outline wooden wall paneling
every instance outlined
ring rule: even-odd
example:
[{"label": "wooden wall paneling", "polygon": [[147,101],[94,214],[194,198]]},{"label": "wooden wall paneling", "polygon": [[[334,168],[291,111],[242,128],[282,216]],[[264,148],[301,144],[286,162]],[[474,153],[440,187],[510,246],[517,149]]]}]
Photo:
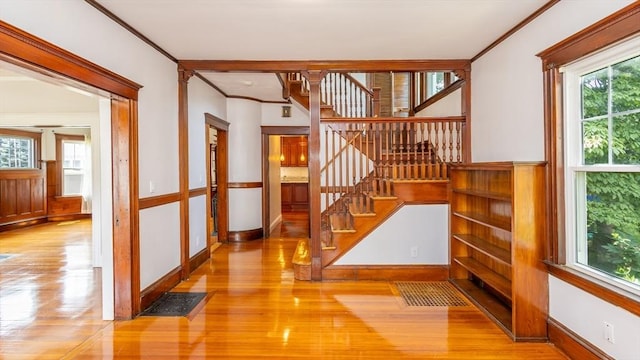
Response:
[{"label": "wooden wall paneling", "polygon": [[21,221],[27,221],[37,219],[46,216],[46,204],[45,175],[46,171],[43,169],[26,169],[24,170],[4,170],[0,171],[0,225],[5,225]]}]

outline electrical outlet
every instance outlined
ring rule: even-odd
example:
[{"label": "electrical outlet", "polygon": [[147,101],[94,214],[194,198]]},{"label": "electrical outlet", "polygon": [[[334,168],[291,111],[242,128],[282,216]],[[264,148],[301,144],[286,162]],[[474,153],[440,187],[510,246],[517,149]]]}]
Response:
[{"label": "electrical outlet", "polygon": [[414,246],[410,248],[410,255],[413,259],[414,258],[418,257],[418,247],[416,246]]},{"label": "electrical outlet", "polygon": [[613,325],[607,322],[605,322],[603,323],[604,329],[604,339],[611,343],[615,343],[614,334],[614,330]]},{"label": "electrical outlet", "polygon": [[155,189],[155,185],[153,181],[150,181],[149,184],[149,191],[150,193],[154,193]]}]

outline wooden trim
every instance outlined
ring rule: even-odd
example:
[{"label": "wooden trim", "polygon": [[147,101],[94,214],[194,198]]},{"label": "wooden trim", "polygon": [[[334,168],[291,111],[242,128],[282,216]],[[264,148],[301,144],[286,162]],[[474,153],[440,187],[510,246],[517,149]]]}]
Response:
[{"label": "wooden trim", "polygon": [[5,22],[0,20],[0,53],[14,59],[18,59],[18,65],[42,72],[50,71],[63,76],[133,100],[138,100],[138,91],[142,86],[97,65],[17,28]]},{"label": "wooden trim", "polygon": [[48,216],[47,217],[48,222],[72,221],[84,219],[90,219],[92,218],[92,214],[88,213],[78,213],[76,214],[52,215]]},{"label": "wooden trim", "polygon": [[143,198],[139,199],[139,210],[160,206],[166,205],[175,202],[180,201],[180,193],[172,193],[168,194],[159,195],[151,197]]},{"label": "wooden trim", "polygon": [[0,128],[0,135],[10,135],[21,137],[27,137],[33,139],[34,148],[33,151],[33,158],[34,166],[33,168],[15,169],[14,168],[8,169],[0,169],[0,171],[14,171],[37,170],[42,168],[41,163],[42,144],[42,140],[43,132],[37,132],[20,130],[4,128]]},{"label": "wooden trim", "polygon": [[609,356],[565,326],[552,318],[548,318],[548,331],[549,341],[562,351],[572,359],[590,360],[609,359],[614,359]]},{"label": "wooden trim", "polygon": [[333,117],[323,117],[320,121],[323,123],[406,123],[407,121],[416,122],[466,122],[466,116],[447,116],[445,117],[412,117],[408,118],[406,117],[402,118],[396,117],[371,117],[355,118]]},{"label": "wooden trim", "polygon": [[566,262],[565,216],[564,153],[562,76],[559,72],[559,67],[634,35],[640,33],[640,2],[635,2],[622,9],[539,53],[543,63],[544,97],[545,159],[548,163],[546,176],[547,220],[549,225],[547,233],[549,239],[546,248],[547,268],[550,274],[603,300],[632,312],[636,315],[640,315],[640,301],[634,295],[630,296],[624,295],[622,290],[614,290],[607,284],[562,265]]},{"label": "wooden trim", "polygon": [[241,189],[256,188],[260,188],[264,187],[262,182],[231,182],[229,183],[228,184],[228,188],[231,189]]},{"label": "wooden trim", "polygon": [[256,229],[247,230],[239,231],[229,231],[228,240],[230,242],[243,242],[260,239],[262,238],[264,233],[262,228],[258,228]]},{"label": "wooden trim", "polygon": [[192,257],[191,256],[190,263],[190,267],[192,271],[196,269],[210,258],[210,252],[208,247],[206,247],[206,248],[200,251]]},{"label": "wooden trim", "polygon": [[[205,124],[215,128],[217,132],[217,148],[216,171],[218,179],[217,188],[218,200],[217,204],[218,228],[218,242],[228,242],[229,217],[228,212],[229,207],[228,188],[227,182],[228,180],[228,131],[230,124],[220,118],[205,112]],[[208,202],[212,201],[209,197]]]},{"label": "wooden trim", "polygon": [[460,79],[458,80],[441,91],[430,97],[420,104],[414,108],[414,113],[417,113],[421,111],[434,104],[440,100],[451,94],[463,86],[465,80]]},{"label": "wooden trim", "polygon": [[185,69],[209,71],[241,71],[278,72],[328,71],[345,72],[351,71],[358,72],[414,71],[470,69],[470,61],[465,59],[444,59],[440,60],[320,60],[316,61],[300,60],[279,61],[275,60],[179,60],[178,64]]},{"label": "wooden trim", "polygon": [[230,97],[224,91],[207,79],[201,74],[197,72],[194,72],[194,75],[204,82],[204,83],[208,85],[217,91],[226,98]]},{"label": "wooden trim", "polygon": [[172,61],[177,63],[177,59],[170,54],[130,25],[94,0],[85,0],[88,4],[92,6],[109,18],[138,38],[157,51]]},{"label": "wooden trim", "polygon": [[114,301],[115,305],[114,314],[116,319],[120,320],[129,319],[136,315],[140,312],[140,261],[138,188],[138,147],[137,104],[135,100],[112,96],[111,105],[112,148],[113,214]]},{"label": "wooden trim", "polygon": [[218,130],[228,131],[229,129],[230,123],[209,113],[204,113],[205,119],[205,123],[212,126]]},{"label": "wooden trim", "polygon": [[41,216],[43,217],[34,218],[13,223],[0,224],[0,233],[3,232],[31,226],[41,224],[48,222],[47,216]]},{"label": "wooden trim", "polygon": [[81,141],[85,141],[84,135],[73,135],[54,133],[56,144],[56,162],[55,162],[57,177],[56,191],[55,196],[63,196],[63,154],[62,143],[64,140]]},{"label": "wooden trim", "polygon": [[640,32],[640,2],[636,1],[629,5],[573,35],[537,54],[542,59],[543,71],[549,68],[564,65]]},{"label": "wooden trim", "polygon": [[393,281],[447,281],[449,277],[449,267],[445,265],[332,265],[322,269],[322,276],[323,280],[349,280],[356,281],[360,280]]},{"label": "wooden trim", "polygon": [[173,288],[180,283],[180,278],[181,268],[178,266],[152,284],[146,288],[141,292],[141,309],[143,310],[148,307],[161,296]]},{"label": "wooden trim", "polygon": [[77,86],[77,82],[111,93],[112,166],[113,212],[113,231],[114,313],[116,319],[130,319],[139,312],[140,305],[139,266],[139,245],[138,172],[138,110],[137,105],[138,91],[142,86],[41,39],[0,21],[0,58],[15,64]]},{"label": "wooden trim", "polygon": [[256,98],[247,96],[235,95],[229,95],[228,98],[233,99],[240,99],[253,101],[261,103],[283,104],[290,104],[292,103],[288,100],[274,101],[276,100],[263,100]]},{"label": "wooden trim", "polygon": [[507,39],[512,35],[527,25],[550,8],[559,2],[561,0],[550,0],[545,4],[519,23],[497,39],[488,46],[472,57],[470,61],[473,62],[475,61]]},{"label": "wooden trim", "polygon": [[189,239],[190,235],[189,220],[189,142],[188,129],[189,125],[188,110],[188,81],[194,75],[193,71],[188,70],[178,69],[178,160],[180,199],[180,254],[182,273],[181,271],[182,280],[187,280],[191,271],[189,262],[190,244]]},{"label": "wooden trim", "polygon": [[207,191],[207,188],[205,187],[201,187],[203,188],[190,189],[189,192],[189,198],[191,198],[206,195]]},{"label": "wooden trim", "polygon": [[266,229],[264,236],[269,237],[271,230],[271,226],[270,219],[271,215],[270,210],[270,200],[268,192],[270,188],[269,173],[269,162],[268,158],[269,150],[269,136],[276,135],[280,136],[285,135],[309,135],[310,129],[308,126],[261,126],[262,142],[262,170],[263,188],[267,190],[262,192],[262,209],[263,213],[262,222],[263,229]]},{"label": "wooden trim", "polygon": [[611,285],[570,268],[566,266],[549,263],[547,263],[547,267],[549,274],[611,304],[617,306],[626,310],[637,316],[640,316],[640,297],[623,290],[614,290]]},{"label": "wooden trim", "polygon": [[309,135],[310,130],[308,126],[261,126],[261,131],[263,135]]}]

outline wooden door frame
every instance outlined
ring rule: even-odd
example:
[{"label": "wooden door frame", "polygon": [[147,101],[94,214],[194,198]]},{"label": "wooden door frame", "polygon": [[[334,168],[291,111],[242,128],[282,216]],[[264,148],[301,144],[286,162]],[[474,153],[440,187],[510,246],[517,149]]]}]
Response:
[{"label": "wooden door frame", "polygon": [[137,110],[138,92],[142,86],[125,78],[0,20],[0,60],[8,62],[54,78],[58,81],[76,87],[83,84],[91,87],[90,91],[102,90],[111,94],[112,167],[113,235],[114,314],[116,319],[130,319],[140,312],[140,285],[138,179],[138,143]]},{"label": "wooden door frame", "polygon": [[262,221],[262,226],[264,230],[264,237],[267,238],[270,234],[270,200],[268,194],[268,189],[270,188],[269,175],[269,136],[274,135],[282,136],[285,135],[298,135],[309,136],[310,132],[310,126],[261,126],[262,140],[262,181],[263,185],[262,198],[262,212],[263,216]]},{"label": "wooden door frame", "polygon": [[[229,205],[228,182],[229,175],[228,156],[228,137],[229,123],[209,113],[205,113],[205,124],[209,127],[215,128],[217,132],[217,141],[218,147],[216,157],[216,168],[218,191],[218,200],[216,209],[218,218],[218,241],[222,243],[228,243],[229,239]],[[210,171],[208,171],[207,178],[208,178],[207,195],[207,219],[211,217],[211,200]],[[207,220],[208,247],[210,250],[210,238],[211,230],[209,226],[209,221]],[[207,154],[209,153],[209,141],[207,141]],[[210,165],[210,155],[207,155],[208,162]],[[206,137],[208,139],[208,129]]]}]

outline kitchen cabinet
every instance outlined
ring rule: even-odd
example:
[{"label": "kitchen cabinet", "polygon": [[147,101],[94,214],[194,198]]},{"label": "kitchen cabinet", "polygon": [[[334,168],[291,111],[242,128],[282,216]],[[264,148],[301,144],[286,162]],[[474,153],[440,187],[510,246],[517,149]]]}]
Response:
[{"label": "kitchen cabinet", "polygon": [[281,203],[282,211],[307,211],[309,206],[308,183],[295,182],[297,183],[281,183]]},{"label": "kitchen cabinet", "polygon": [[308,144],[306,136],[283,136],[281,139],[281,167],[308,167]]}]

